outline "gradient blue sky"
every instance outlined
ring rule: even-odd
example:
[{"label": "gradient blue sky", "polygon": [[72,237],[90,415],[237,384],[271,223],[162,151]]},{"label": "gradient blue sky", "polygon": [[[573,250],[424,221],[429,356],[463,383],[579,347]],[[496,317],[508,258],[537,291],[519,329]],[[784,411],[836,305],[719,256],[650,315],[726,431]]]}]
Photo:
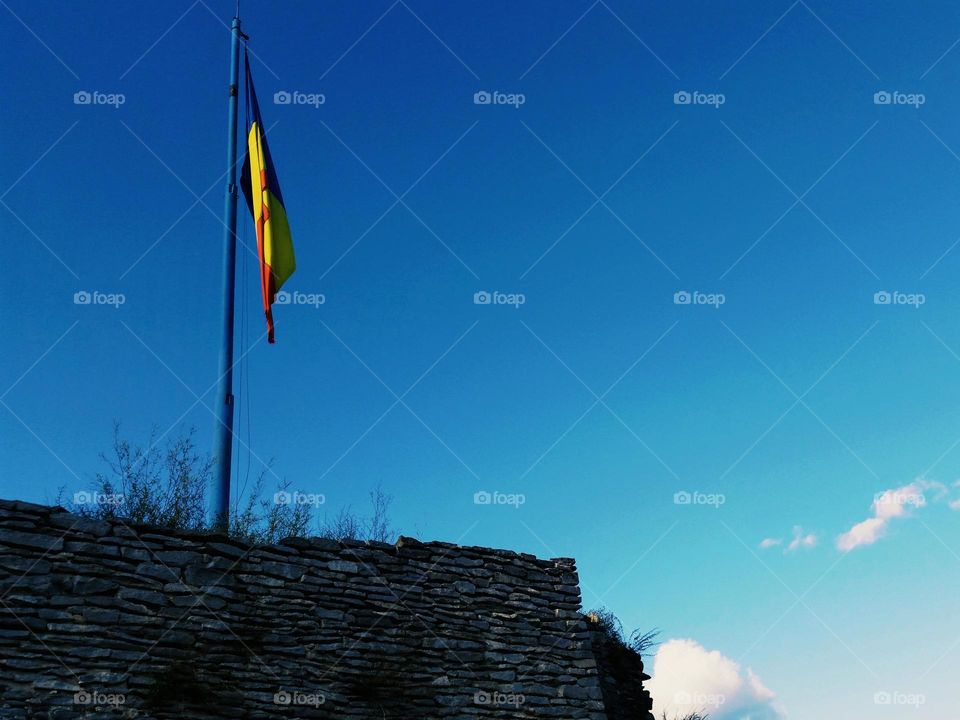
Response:
[{"label": "gradient blue sky", "polygon": [[[631,628],[661,627],[665,638],[689,638],[754,670],[791,717],[952,717],[960,658],[960,515],[949,507],[960,472],[960,203],[960,11],[953,3],[863,2],[437,2],[430,0],[245,3],[244,24],[258,59],[253,69],[295,239],[299,267],[288,289],[326,295],[325,305],[277,307],[277,345],[263,343],[255,258],[241,250],[239,286],[245,304],[252,460],[274,458],[276,474],[327,498],[328,509],[361,504],[378,482],[395,497],[394,522],[409,535],[578,558],[586,605],[606,604]],[[48,3],[2,0],[0,32],[9,70],[0,76],[3,230],[0,495],[42,502],[89,485],[116,417],[131,436],[195,425],[203,448],[210,443],[217,358],[229,1]],[[884,537],[844,554],[836,537],[869,517],[876,492],[931,481],[927,504],[889,522]],[[479,489],[526,495],[521,509],[474,505]],[[125,294],[119,309],[73,304],[79,290]],[[524,293],[521,308],[473,304],[479,290]],[[523,107],[474,105],[479,90],[525,94]],[[122,107],[74,105],[79,90],[124,94]],[[720,108],[673,104],[674,92],[724,93]],[[274,105],[280,90],[325,94],[321,107]],[[878,290],[924,294],[922,307],[875,305]],[[877,91],[924,93],[922,107],[876,105]],[[724,294],[720,308],[673,304],[681,290]],[[675,505],[681,490],[724,494],[723,507]],[[876,692],[922,693],[920,709],[875,704]],[[795,525],[817,537],[816,546],[785,553]],[[786,540],[763,551],[764,538]]]}]

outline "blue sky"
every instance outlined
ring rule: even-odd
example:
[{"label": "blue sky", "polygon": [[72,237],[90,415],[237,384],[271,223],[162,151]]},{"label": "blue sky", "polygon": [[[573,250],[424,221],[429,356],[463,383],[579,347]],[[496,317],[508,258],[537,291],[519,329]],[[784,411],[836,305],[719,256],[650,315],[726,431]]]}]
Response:
[{"label": "blue sky", "polygon": [[[294,235],[299,267],[288,289],[325,296],[325,304],[276,306],[277,345],[263,343],[255,257],[240,251],[240,306],[247,306],[243,371],[252,423],[239,422],[241,471],[275,457],[274,472],[305,491],[325,494],[328,509],[361,504],[377,483],[394,496],[394,521],[407,535],[577,557],[587,606],[603,601],[630,628],[661,627],[666,638],[696,643],[662,656],[661,679],[694,663],[737,662],[742,684],[681,689],[727,697],[713,717],[942,717],[955,711],[952,689],[960,661],[960,515],[950,506],[960,495],[960,292],[960,213],[959,11],[949,3],[710,3],[401,1],[245,3],[243,22],[257,58],[253,70]],[[217,365],[222,186],[230,2],[49,4],[3,0],[0,40],[14,62],[0,80],[2,94],[3,312],[1,496],[42,502],[89,485],[116,418],[131,436],[196,425],[201,445],[209,446]],[[124,294],[121,307],[73,304],[79,291]],[[478,491],[523,494],[522,507],[474,504]],[[324,94],[319,106],[272,103],[278,91]],[[523,294],[522,306],[473,303],[480,291]],[[120,106],[73,103],[79,91],[124,95]],[[523,105],[474,104],[480,91],[523,95]],[[722,496],[722,505],[675,503],[682,491]],[[837,538],[872,517],[852,549]],[[676,304],[677,292],[698,293],[715,304]],[[242,215],[242,239],[253,248],[253,229]],[[748,666],[776,698],[749,683]],[[681,92],[697,93],[698,102],[676,104]]]}]

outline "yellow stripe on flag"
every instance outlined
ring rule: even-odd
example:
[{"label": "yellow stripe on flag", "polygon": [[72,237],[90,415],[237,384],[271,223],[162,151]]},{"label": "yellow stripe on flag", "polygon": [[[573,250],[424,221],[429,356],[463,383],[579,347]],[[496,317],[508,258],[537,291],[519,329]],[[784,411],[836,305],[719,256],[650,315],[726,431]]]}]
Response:
[{"label": "yellow stripe on flag", "polygon": [[268,266],[273,277],[273,291],[277,292],[296,269],[296,264],[291,232],[284,207],[271,190],[268,179],[273,173],[273,169],[267,167],[267,161],[263,149],[262,133],[258,123],[253,121],[248,138],[248,145],[250,161],[250,177],[251,187],[255,189],[252,194],[253,210],[255,226],[259,228],[262,218],[263,227],[262,248],[261,261]]}]

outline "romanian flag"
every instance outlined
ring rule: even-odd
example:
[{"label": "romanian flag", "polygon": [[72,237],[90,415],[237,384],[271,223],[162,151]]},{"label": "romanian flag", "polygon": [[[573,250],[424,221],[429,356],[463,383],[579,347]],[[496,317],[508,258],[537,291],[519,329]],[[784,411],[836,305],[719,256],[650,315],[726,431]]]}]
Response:
[{"label": "romanian flag", "polygon": [[294,272],[296,267],[293,244],[279,183],[269,149],[251,76],[248,57],[245,58],[247,118],[249,125],[247,141],[248,148],[241,172],[241,187],[255,224],[260,268],[262,296],[266,319],[269,343],[274,343],[274,324],[272,314],[272,306],[277,292]]}]

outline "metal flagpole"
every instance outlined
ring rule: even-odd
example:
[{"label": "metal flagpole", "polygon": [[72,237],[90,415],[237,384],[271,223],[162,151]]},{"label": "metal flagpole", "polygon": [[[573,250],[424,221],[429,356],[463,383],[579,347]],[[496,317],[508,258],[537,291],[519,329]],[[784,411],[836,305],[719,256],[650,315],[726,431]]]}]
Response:
[{"label": "metal flagpole", "polygon": [[209,527],[226,532],[229,525],[229,513],[234,403],[233,389],[234,319],[237,209],[238,199],[236,178],[238,107],[239,54],[241,35],[238,3],[238,12],[231,25],[231,55],[228,111],[227,184],[224,208],[223,264],[222,328],[217,395],[216,422],[214,428],[213,458],[214,468],[207,499],[207,520]]}]

